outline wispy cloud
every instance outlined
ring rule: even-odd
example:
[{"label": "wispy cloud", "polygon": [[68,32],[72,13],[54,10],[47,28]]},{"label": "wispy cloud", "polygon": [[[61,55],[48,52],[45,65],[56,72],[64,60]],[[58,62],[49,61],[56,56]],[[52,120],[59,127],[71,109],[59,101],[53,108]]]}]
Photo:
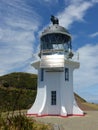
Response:
[{"label": "wispy cloud", "polygon": [[[92,7],[95,3],[94,1],[92,2],[93,1],[78,0],[70,0],[72,1],[68,2],[69,4],[63,11],[58,13],[58,16],[60,20],[60,24],[66,27],[67,28],[69,28],[72,23],[73,25],[73,22],[78,21],[76,22],[80,21],[84,21],[84,17],[88,9]],[[66,3],[66,0],[65,1]]]},{"label": "wispy cloud", "polygon": [[17,72],[17,68],[21,68],[21,72],[23,70],[25,65],[26,65],[29,67],[27,63],[27,62],[30,63],[32,57],[32,53],[36,53],[36,49],[37,45],[35,45],[35,33],[37,30],[40,24],[39,22],[40,16],[38,18],[38,14],[28,5],[27,6],[26,0],[22,1],[18,0],[12,0],[14,1],[8,0],[1,0],[0,11],[1,12],[0,15],[2,26],[0,24],[0,75],[8,73],[16,70]]},{"label": "wispy cloud", "polygon": [[98,3],[98,0],[92,0],[92,2],[97,3]]},{"label": "wispy cloud", "polygon": [[93,102],[93,101],[98,103],[98,90],[97,92],[98,84],[98,59],[97,61],[98,57],[98,44],[94,45],[88,44],[78,49],[80,59],[79,63],[80,61],[80,68],[77,70],[75,70],[74,75],[74,89],[78,94],[86,99],[87,99],[87,101]]},{"label": "wispy cloud", "polygon": [[53,4],[53,2],[56,3],[58,3],[59,0],[53,0],[55,1],[51,0],[41,0],[43,1],[37,0],[42,3],[45,2],[44,5],[46,3],[50,4],[49,3]]},{"label": "wispy cloud", "polygon": [[98,32],[96,32],[94,33],[89,35],[89,37],[93,38],[98,36]]},{"label": "wispy cloud", "polygon": [[93,86],[96,86],[98,83],[98,59],[97,61],[98,57],[98,50],[97,52],[98,48],[98,44],[94,45],[92,45],[88,44],[78,49],[79,54],[80,58],[80,68],[77,72],[76,70],[77,73],[75,73],[75,87],[80,88],[85,88]]},{"label": "wispy cloud", "polygon": [[[51,0],[44,0],[42,1],[49,2],[53,2],[54,1]],[[55,3],[56,2],[58,2],[58,0],[54,0]]]}]

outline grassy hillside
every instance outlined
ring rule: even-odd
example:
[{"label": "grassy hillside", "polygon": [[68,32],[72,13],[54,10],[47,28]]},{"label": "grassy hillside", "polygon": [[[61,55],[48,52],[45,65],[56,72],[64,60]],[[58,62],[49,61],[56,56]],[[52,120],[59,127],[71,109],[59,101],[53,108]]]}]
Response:
[{"label": "grassy hillside", "polygon": [[89,103],[84,99],[80,97],[80,96],[75,93],[75,98],[79,107],[83,110],[85,111],[88,110],[98,110],[98,104]]},{"label": "grassy hillside", "polygon": [[7,89],[7,87],[22,88],[36,90],[37,84],[37,75],[33,74],[26,73],[20,72],[16,72],[18,73],[13,73],[2,76],[0,76],[0,86],[2,87],[6,87]]},{"label": "grassy hillside", "polygon": [[87,101],[81,97],[77,94],[75,92],[75,98],[78,103],[80,103],[78,102],[83,103]]},{"label": "grassy hillside", "polygon": [[30,108],[35,99],[36,95],[36,90],[29,90],[23,89],[11,88],[7,88],[1,87],[0,90],[0,110],[3,111],[10,111],[14,110],[13,111],[15,110],[26,109]]},{"label": "grassy hillside", "polygon": [[37,75],[33,74],[23,73],[18,72],[20,73],[13,73],[6,75],[0,77],[0,110],[5,111],[9,110],[26,109],[30,108],[35,99],[36,95],[37,81]]}]

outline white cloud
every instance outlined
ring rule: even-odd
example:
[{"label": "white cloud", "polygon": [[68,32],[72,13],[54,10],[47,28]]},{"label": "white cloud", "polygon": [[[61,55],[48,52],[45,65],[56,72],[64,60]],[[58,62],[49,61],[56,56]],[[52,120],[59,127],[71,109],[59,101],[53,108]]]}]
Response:
[{"label": "white cloud", "polygon": [[50,3],[56,2],[57,4],[58,0],[53,0],[55,1],[51,0],[42,0],[42,1]]},{"label": "white cloud", "polygon": [[63,12],[60,12],[58,15],[59,20],[60,18],[60,24],[66,27],[67,29],[73,22],[78,21],[83,21],[84,19],[83,18],[85,15],[87,10],[94,5],[94,2],[81,0],[71,0],[69,5],[67,5],[69,6],[65,8]]},{"label": "white cloud", "polygon": [[98,36],[98,32],[95,32],[95,33],[88,35],[92,38],[93,38],[97,36]]},{"label": "white cloud", "polygon": [[31,31],[17,31],[9,29],[1,29],[2,35],[1,39],[0,40],[1,47],[0,48],[0,70],[1,68],[0,74],[3,74],[3,72],[2,70],[6,70],[4,72],[8,73],[7,72],[10,70],[18,69],[16,68],[23,66],[21,65],[26,64],[26,61],[28,61],[29,65],[31,61],[30,61],[32,57],[32,53],[37,51],[35,49],[34,51],[34,46],[35,38],[34,33]]},{"label": "white cloud", "polygon": [[[1,5],[0,10],[4,10],[1,14],[0,12],[1,23],[3,23],[2,26],[0,24],[0,75],[15,71],[29,71],[30,68],[31,70],[30,63],[32,59],[33,61],[32,54],[32,53],[36,53],[36,50],[37,46],[35,42],[35,33],[37,30],[40,24],[38,19],[38,15],[32,10],[32,14],[34,14],[30,16],[31,10],[31,8],[28,8],[26,4],[23,2],[21,3],[19,0],[10,1],[12,0],[5,1],[1,2],[1,3]],[[34,68],[33,70],[35,71]],[[7,7],[7,11],[6,9]],[[21,5],[22,3],[22,6]],[[40,20],[40,17],[39,18]]]},{"label": "white cloud", "polygon": [[59,0],[34,0],[32,1],[36,1],[36,3],[41,5],[45,7],[45,8],[48,7],[48,9],[52,7],[50,6],[54,6],[59,3]]},{"label": "white cloud", "polygon": [[92,2],[97,3],[98,3],[98,0],[92,0]]},{"label": "white cloud", "polygon": [[98,85],[98,59],[97,61],[98,57],[98,44],[94,45],[93,45],[87,44],[89,45],[86,45],[78,49],[78,50],[80,57],[80,66],[79,70],[78,70],[75,72],[74,81],[75,79],[74,84],[75,88],[77,89],[81,88],[79,89],[83,88],[81,89],[85,88],[89,88],[89,87]]}]

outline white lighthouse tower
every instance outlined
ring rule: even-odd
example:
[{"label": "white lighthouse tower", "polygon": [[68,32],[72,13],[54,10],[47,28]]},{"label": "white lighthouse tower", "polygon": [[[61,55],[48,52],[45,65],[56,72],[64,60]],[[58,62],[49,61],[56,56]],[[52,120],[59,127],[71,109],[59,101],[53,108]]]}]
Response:
[{"label": "white lighthouse tower", "polygon": [[33,105],[27,112],[28,115],[44,116],[48,115],[55,116],[60,115],[58,116],[78,115],[83,115],[83,111],[78,107],[74,97],[73,86],[73,70],[79,68],[79,62],[73,60],[72,58],[73,56],[71,42],[71,37],[70,33],[64,28],[65,27],[59,26],[59,22],[57,18],[53,16],[51,16],[51,20],[53,24],[53,25],[50,26],[43,31],[40,38],[40,61],[35,62],[31,65],[34,67],[38,70],[38,81],[37,94],[36,99]]}]

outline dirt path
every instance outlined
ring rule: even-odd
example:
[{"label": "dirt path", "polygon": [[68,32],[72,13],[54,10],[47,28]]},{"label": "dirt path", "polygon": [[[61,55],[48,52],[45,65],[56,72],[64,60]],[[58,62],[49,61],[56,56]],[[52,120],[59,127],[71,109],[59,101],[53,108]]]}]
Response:
[{"label": "dirt path", "polygon": [[76,117],[74,116],[66,118],[56,117],[36,117],[35,119],[42,122],[46,123],[50,123],[54,125],[56,127],[58,127],[58,130],[98,130],[98,111],[86,111],[87,114],[85,116],[81,117]]}]

